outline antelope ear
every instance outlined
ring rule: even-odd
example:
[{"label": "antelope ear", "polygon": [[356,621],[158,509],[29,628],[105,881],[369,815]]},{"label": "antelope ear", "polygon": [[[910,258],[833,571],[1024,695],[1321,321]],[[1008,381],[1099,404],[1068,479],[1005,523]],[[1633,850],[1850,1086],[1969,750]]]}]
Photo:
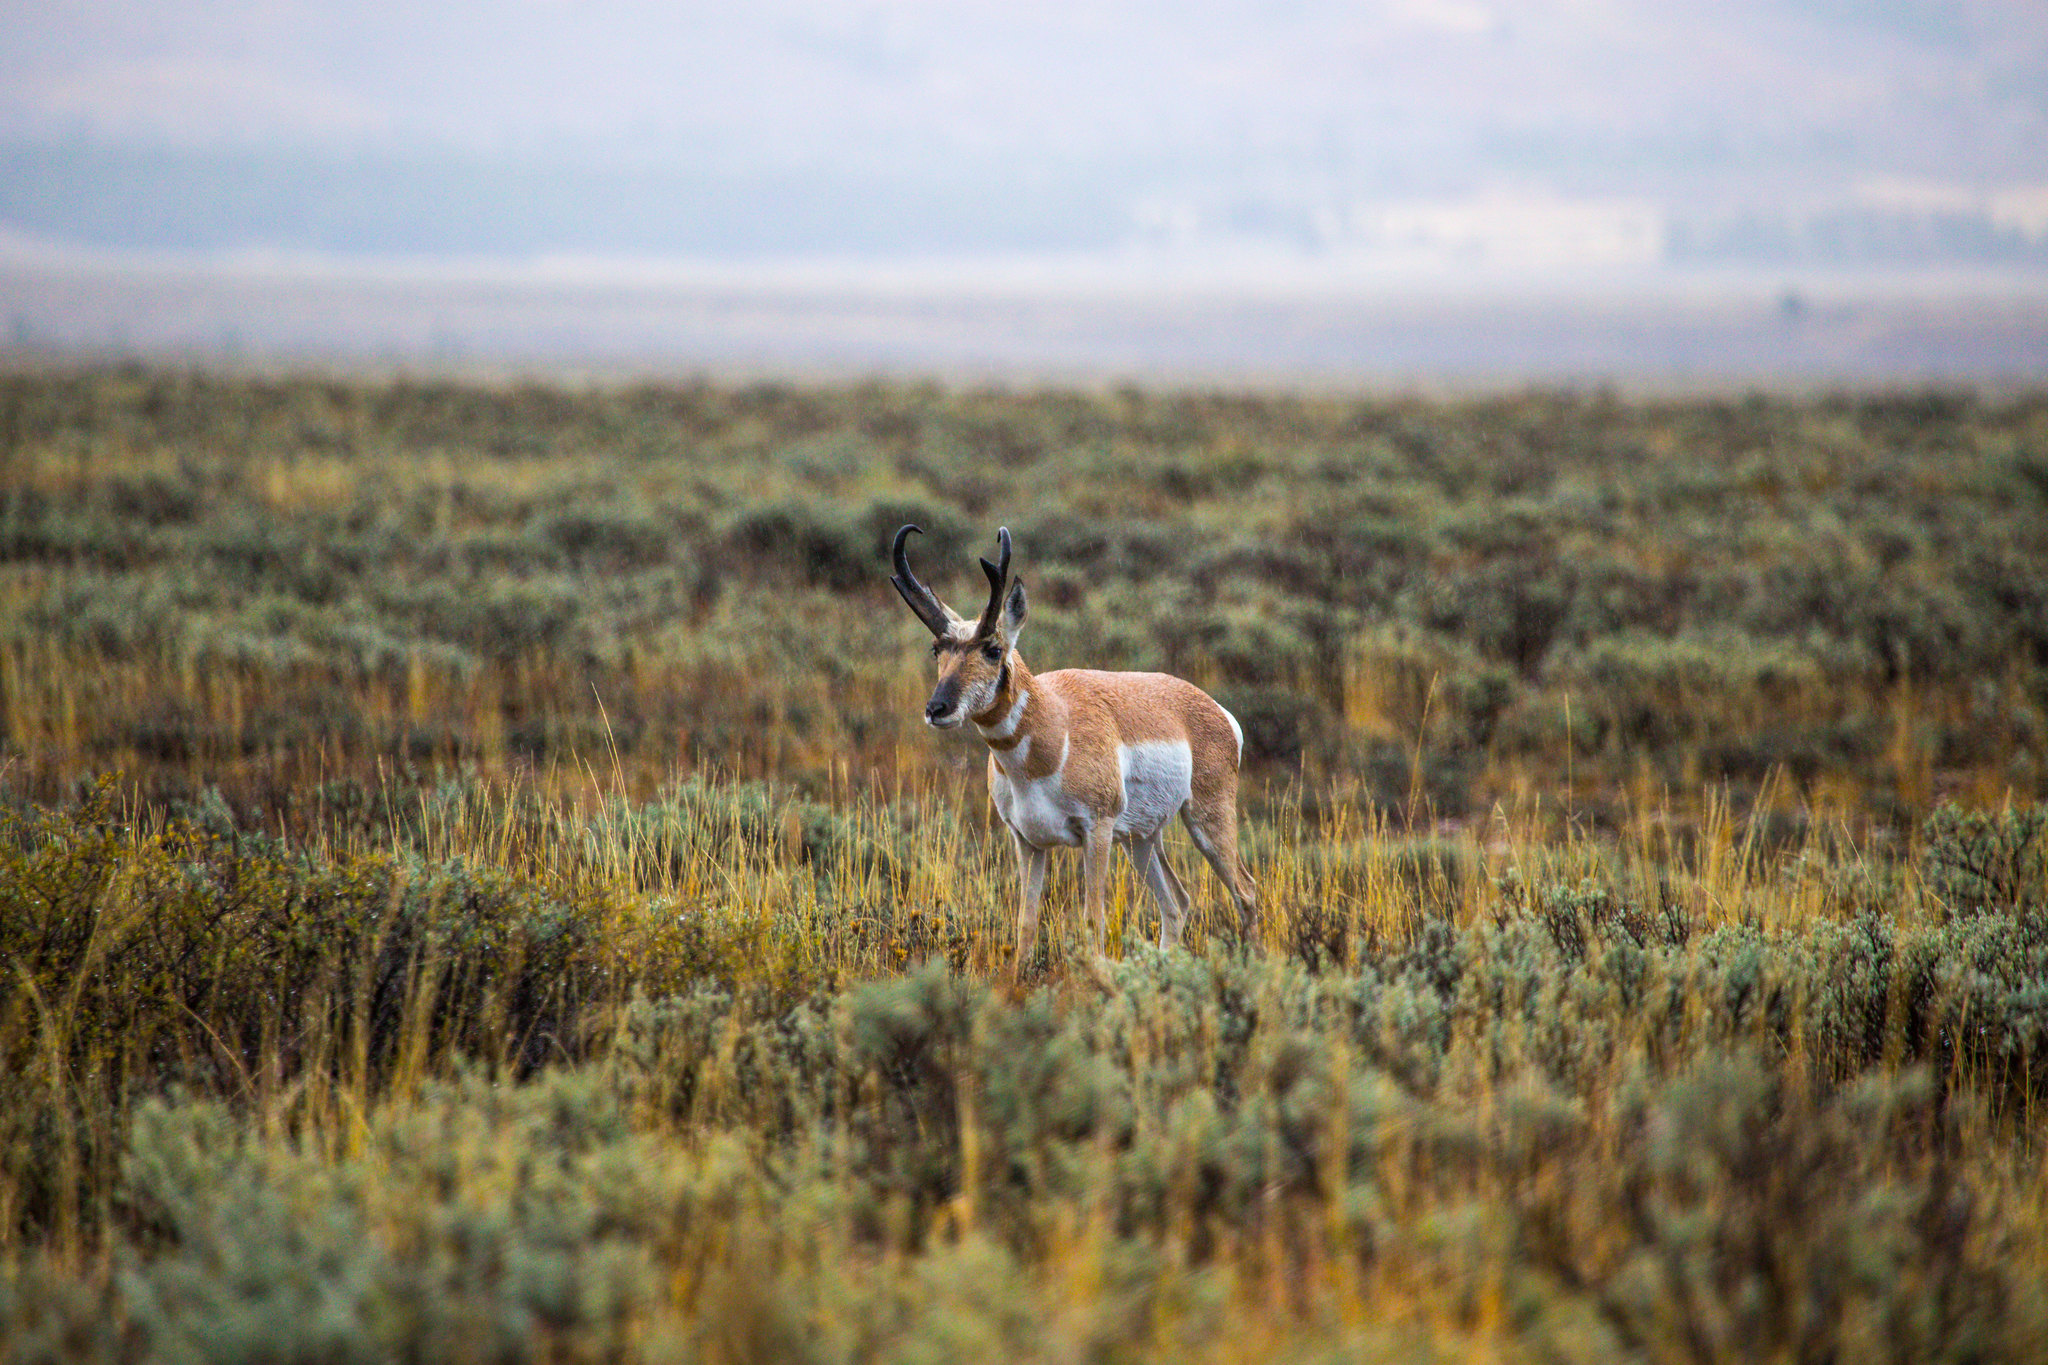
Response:
[{"label": "antelope ear", "polygon": [[999,626],[1007,644],[1013,645],[1025,622],[1027,611],[1027,600],[1023,583],[1019,580],[1013,583],[1006,599]]}]

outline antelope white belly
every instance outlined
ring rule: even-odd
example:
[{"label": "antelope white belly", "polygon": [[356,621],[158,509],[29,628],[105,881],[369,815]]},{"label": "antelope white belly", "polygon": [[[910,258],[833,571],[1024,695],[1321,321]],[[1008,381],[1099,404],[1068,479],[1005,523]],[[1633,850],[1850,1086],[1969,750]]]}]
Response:
[{"label": "antelope white belly", "polygon": [[1147,838],[1163,827],[1190,797],[1193,765],[1190,746],[1184,741],[1151,741],[1118,746],[1118,757],[1124,795],[1124,808],[1117,820],[1116,831],[1119,837]]},{"label": "antelope white belly", "polygon": [[1078,846],[1083,843],[1091,818],[1086,806],[1065,792],[1057,773],[1033,781],[1012,779],[1005,773],[999,773],[991,791],[1000,817],[1030,845],[1041,848],[1057,845]]}]

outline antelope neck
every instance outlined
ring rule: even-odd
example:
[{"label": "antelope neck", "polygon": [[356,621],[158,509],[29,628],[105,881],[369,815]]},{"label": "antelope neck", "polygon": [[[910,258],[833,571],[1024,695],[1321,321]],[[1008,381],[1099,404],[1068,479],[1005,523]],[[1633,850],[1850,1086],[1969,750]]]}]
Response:
[{"label": "antelope neck", "polygon": [[988,745],[996,750],[1008,750],[1016,746],[1023,734],[1026,714],[1036,709],[1037,694],[1031,686],[1032,678],[1022,661],[1013,653],[1006,656],[993,698],[987,708],[970,716]]}]

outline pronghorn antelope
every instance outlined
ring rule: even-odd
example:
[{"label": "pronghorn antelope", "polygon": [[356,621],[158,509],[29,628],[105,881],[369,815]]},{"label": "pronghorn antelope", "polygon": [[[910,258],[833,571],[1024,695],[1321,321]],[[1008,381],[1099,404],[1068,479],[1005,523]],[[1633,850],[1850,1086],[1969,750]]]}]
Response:
[{"label": "pronghorn antelope", "polygon": [[1244,737],[1236,718],[1195,685],[1170,675],[1069,669],[1033,675],[1015,647],[1028,610],[1023,583],[1008,580],[1012,541],[1006,527],[998,530],[999,563],[980,560],[991,589],[978,621],[959,617],[913,575],[904,546],[915,525],[905,525],[894,536],[892,584],[933,636],[938,681],[924,711],[927,725],[949,731],[970,722],[989,748],[988,781],[994,805],[1012,836],[1022,879],[1014,972],[1021,974],[1033,953],[1049,849],[1059,844],[1083,849],[1085,898],[1091,954],[1100,957],[1104,934],[1104,903],[1112,843],[1123,842],[1161,914],[1160,946],[1176,945],[1190,901],[1161,847],[1165,826],[1179,812],[1201,854],[1212,864],[1237,907],[1242,934],[1249,940],[1257,921],[1256,886],[1238,858],[1236,793]]}]

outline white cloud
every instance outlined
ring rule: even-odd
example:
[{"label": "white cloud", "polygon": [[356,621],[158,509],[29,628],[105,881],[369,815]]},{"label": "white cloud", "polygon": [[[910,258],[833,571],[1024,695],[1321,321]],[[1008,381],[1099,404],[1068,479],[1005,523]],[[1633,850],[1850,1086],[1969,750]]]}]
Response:
[{"label": "white cloud", "polygon": [[1350,213],[1333,245],[1377,256],[1422,264],[1517,268],[1642,267],[1656,264],[1663,256],[1666,228],[1664,212],[1650,202],[1624,198],[1574,199],[1545,194],[1492,192],[1468,198],[1359,205]]},{"label": "white cloud", "polygon": [[1495,7],[1472,0],[1395,0],[1391,12],[1397,20],[1420,27],[1468,37],[1483,37],[1498,30],[1503,22]]},{"label": "white cloud", "polygon": [[108,136],[170,137],[182,141],[260,142],[268,138],[341,138],[386,133],[396,125],[396,113],[384,102],[336,85],[289,78],[256,65],[209,57],[160,57],[95,62],[20,85],[3,100],[17,126],[34,120]]}]

